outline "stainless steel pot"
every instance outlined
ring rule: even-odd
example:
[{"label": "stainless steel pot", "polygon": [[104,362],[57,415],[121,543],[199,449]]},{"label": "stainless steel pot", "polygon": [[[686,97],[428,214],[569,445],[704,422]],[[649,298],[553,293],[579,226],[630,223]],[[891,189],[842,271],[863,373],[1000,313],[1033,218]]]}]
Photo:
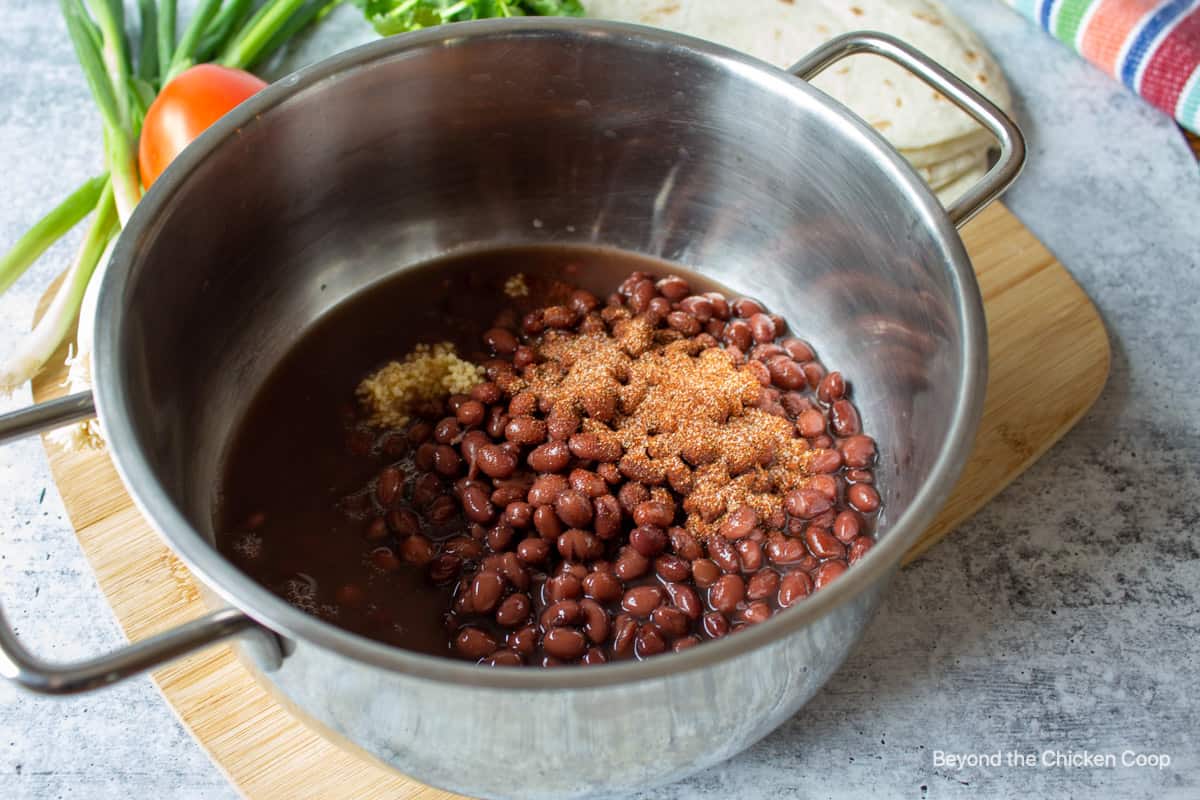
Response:
[{"label": "stainless steel pot", "polygon": [[[656,30],[610,23],[527,19],[455,25],[385,40],[339,55],[276,83],[231,113],[187,150],[146,196],[122,236],[103,280],[95,336],[96,402],[117,468],[140,508],[194,573],[229,605],[184,628],[83,664],[49,665],[35,658],[0,624],[3,674],[36,691],[63,693],[92,689],[233,635],[242,634],[263,677],[312,719],[397,769],[436,786],[489,797],[560,798],[636,789],[680,778],[741,751],[795,713],[825,682],[854,646],[897,563],[944,501],[970,450],[982,403],[987,351],[979,290],[955,228],[997,195],[1018,173],[1024,154],[1020,133],[1002,113],[952,76],[894,39],[869,33],[841,37],[799,63],[790,74],[712,44]],[[489,669],[406,652],[348,634],[294,608],[238,571],[213,548],[212,507],[222,458],[256,385],[313,321],[355,293],[403,269],[449,251],[514,242],[595,242],[682,262],[743,293],[764,299],[814,342],[827,363],[854,376],[856,401],[883,454],[877,473],[886,503],[880,544],[847,574],[795,608],[736,636],[646,662],[560,670]],[[898,155],[868,126],[804,81],[841,57],[872,52],[904,65],[975,117],[1001,140],[1001,160],[978,185],[946,213]],[[91,414],[90,398],[78,395],[0,419],[0,441]]]}]

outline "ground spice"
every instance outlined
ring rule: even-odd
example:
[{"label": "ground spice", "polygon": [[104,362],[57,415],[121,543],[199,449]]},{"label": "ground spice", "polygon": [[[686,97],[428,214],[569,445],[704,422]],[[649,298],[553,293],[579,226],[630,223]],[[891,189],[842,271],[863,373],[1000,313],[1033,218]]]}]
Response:
[{"label": "ground spice", "polygon": [[514,299],[529,296],[530,292],[524,273],[515,273],[506,279],[503,290],[507,296]]},{"label": "ground spice", "polygon": [[369,425],[385,428],[401,428],[411,421],[413,409],[421,403],[459,393],[465,394],[477,383],[483,380],[484,371],[482,367],[459,358],[454,345],[448,342],[432,344],[419,344],[401,361],[392,361],[366,378],[356,388],[356,395],[369,413]]},{"label": "ground spice", "polygon": [[543,336],[536,349],[543,362],[530,369],[521,388],[535,393],[543,410],[583,416],[583,430],[617,439],[624,450],[619,467],[626,476],[652,485],[667,482],[683,499],[687,528],[700,538],[717,531],[727,514],[749,505],[764,519],[782,510],[783,494],[807,484],[812,453],[791,422],[755,407],[763,388],[750,370],[734,364],[726,351],[675,336],[673,331],[655,329],[642,318],[630,318],[627,312],[612,321],[612,333],[603,330],[585,334],[552,331]]}]

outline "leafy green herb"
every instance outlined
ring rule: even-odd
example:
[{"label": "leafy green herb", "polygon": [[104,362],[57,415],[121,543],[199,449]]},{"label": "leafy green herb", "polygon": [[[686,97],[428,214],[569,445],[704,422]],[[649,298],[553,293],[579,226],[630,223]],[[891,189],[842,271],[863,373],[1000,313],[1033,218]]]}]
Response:
[{"label": "leafy green herb", "polygon": [[548,16],[566,16],[583,17],[585,12],[580,0],[524,0],[523,4],[531,15]]},{"label": "leafy green herb", "polygon": [[385,36],[448,23],[481,19],[523,16],[583,16],[584,10],[580,0],[354,0],[366,17],[380,34]]}]

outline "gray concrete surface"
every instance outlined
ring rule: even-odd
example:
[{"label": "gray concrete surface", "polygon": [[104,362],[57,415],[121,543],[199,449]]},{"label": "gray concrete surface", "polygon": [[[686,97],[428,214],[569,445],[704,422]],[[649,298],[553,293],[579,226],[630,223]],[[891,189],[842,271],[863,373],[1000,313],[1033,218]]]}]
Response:
[{"label": "gray concrete surface", "polygon": [[[1031,146],[1029,169],[1006,201],[1074,273],[1100,307],[1113,338],[1113,376],[1099,403],[1058,447],[953,536],[899,576],[860,648],[825,691],[789,723],[741,757],[652,796],[656,798],[995,797],[1200,797],[1196,676],[1200,660],[1200,555],[1196,540],[1200,518],[1200,313],[1200,174],[1180,135],[1169,120],[1069,54],[994,0],[952,0],[997,52],[1012,81]],[[183,730],[147,679],[139,679],[100,694],[67,700],[30,697],[0,684],[0,796],[7,798],[232,798],[236,794]],[[100,166],[100,129],[55,6],[46,0],[2,0],[0,21],[0,245],[8,246],[35,218]],[[29,441],[0,450],[0,597],[24,639],[51,658],[78,658],[114,646],[122,639],[72,535],[38,443]],[[66,263],[76,241],[59,245],[0,302],[0,350],[7,350],[28,326],[35,297]],[[1114,755],[1117,765],[1043,766],[1044,753]],[[1000,765],[946,766],[945,755],[999,754]],[[1166,768],[1123,766],[1126,752],[1169,756]],[[304,47],[300,59],[328,51],[333,40],[317,40]],[[28,399],[27,391],[0,406],[13,409]],[[1008,753],[1033,756],[1034,766],[1013,760]]]}]

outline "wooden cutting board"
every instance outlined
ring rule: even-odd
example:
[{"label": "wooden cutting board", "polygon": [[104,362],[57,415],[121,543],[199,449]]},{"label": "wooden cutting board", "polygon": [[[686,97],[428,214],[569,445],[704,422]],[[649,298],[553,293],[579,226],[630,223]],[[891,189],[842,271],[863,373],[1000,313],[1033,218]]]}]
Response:
[{"label": "wooden cutting board", "polygon": [[[908,555],[908,561],[938,541],[1000,491],[1072,427],[1099,395],[1108,375],[1110,354],[1107,336],[1096,309],[1070,275],[1022,224],[1002,206],[993,205],[962,231],[985,299],[990,341],[990,373],[984,416],[970,464],[941,514]],[[152,675],[171,707],[236,788],[248,798],[307,798],[369,800],[373,798],[444,800],[453,796],[390,771],[364,754],[333,743],[297,719],[256,682],[227,645],[186,658]],[[64,453],[47,442],[49,463],[82,547],[127,637],[134,641],[197,617],[207,610],[187,568],[175,558],[133,506],[105,452]],[[63,370],[42,375],[33,385],[36,401],[62,395]]]}]

